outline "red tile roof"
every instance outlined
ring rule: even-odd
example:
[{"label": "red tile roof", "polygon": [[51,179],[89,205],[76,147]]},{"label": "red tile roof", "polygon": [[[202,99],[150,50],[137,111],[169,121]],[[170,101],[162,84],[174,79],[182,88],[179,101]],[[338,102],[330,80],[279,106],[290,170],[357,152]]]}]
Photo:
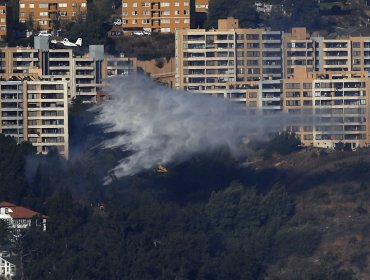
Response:
[{"label": "red tile roof", "polygon": [[[20,206],[18,206],[8,202],[0,202],[0,207],[6,207],[12,210],[12,212],[8,211],[10,212],[8,214],[14,219],[31,219],[36,216],[37,216],[41,214],[30,209]],[[47,218],[47,216],[42,215],[43,218]]]},{"label": "red tile roof", "polygon": [[9,202],[3,201],[1,202],[0,203],[0,207],[16,207],[16,205]]}]

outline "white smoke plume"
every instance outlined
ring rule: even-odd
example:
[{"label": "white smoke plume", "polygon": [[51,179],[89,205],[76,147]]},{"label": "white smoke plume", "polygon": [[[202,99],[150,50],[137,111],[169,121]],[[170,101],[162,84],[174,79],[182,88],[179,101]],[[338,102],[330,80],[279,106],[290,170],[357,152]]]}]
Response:
[{"label": "white smoke plume", "polygon": [[188,159],[196,153],[208,151],[226,146],[237,155],[241,150],[241,143],[243,138],[251,134],[263,137],[272,132],[277,131],[278,127],[289,122],[289,117],[283,113],[266,116],[259,114],[252,114],[245,109],[245,105],[237,104],[222,98],[206,95],[187,93],[183,91],[171,89],[157,84],[142,76],[136,76],[123,79],[114,79],[110,81],[110,90],[113,100],[100,105],[100,112],[95,122],[106,126],[106,132],[119,133],[116,137],[103,144],[105,148],[118,147],[132,152],[129,156],[123,159],[114,171],[117,177],[132,175],[144,170],[160,165],[174,162],[178,163]]}]

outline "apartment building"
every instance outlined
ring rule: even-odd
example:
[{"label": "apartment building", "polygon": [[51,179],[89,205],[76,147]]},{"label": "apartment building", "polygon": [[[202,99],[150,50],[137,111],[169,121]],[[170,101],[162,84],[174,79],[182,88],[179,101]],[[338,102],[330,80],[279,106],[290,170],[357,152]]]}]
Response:
[{"label": "apartment building", "polygon": [[0,40],[4,40],[6,38],[7,34],[7,19],[6,21],[7,13],[7,7],[5,3],[0,3]]},{"label": "apartment building", "polygon": [[106,57],[103,62],[103,69],[106,69],[103,73],[103,79],[131,75],[135,73],[136,73],[137,65],[137,59],[135,58],[129,58],[122,55],[123,56],[117,57]]},{"label": "apartment building", "polygon": [[194,11],[194,4],[193,0],[169,0],[165,1],[141,0],[122,0],[122,16],[123,22],[122,26],[124,30],[144,30],[150,32],[173,33],[177,30],[191,27],[191,15]]},{"label": "apartment building", "polygon": [[319,70],[315,67],[320,63],[315,61],[316,48],[318,48],[318,42],[321,41],[317,38],[311,38],[306,29],[307,28],[292,28],[291,32],[284,34],[284,77],[286,77],[293,74],[294,68],[299,67],[306,67],[307,71],[312,71]]},{"label": "apartment building", "polygon": [[240,29],[239,24],[237,19],[230,18],[223,20],[219,20],[219,25],[217,30],[213,29],[209,30],[200,29],[180,30],[176,33],[176,87],[192,91],[215,94],[224,94],[227,87],[227,83],[240,82],[249,82],[270,79],[281,79],[283,76],[283,53],[282,48],[283,36],[283,32],[279,31],[273,31],[262,29]]},{"label": "apartment building", "polygon": [[29,141],[36,147],[37,153],[47,154],[51,150],[56,150],[68,159],[68,84],[66,80],[55,80],[42,78],[33,79],[29,76],[26,78],[21,78],[14,77],[10,80],[0,81],[0,97],[1,101],[0,110],[1,114],[0,119],[0,133],[12,136],[19,142],[25,141]]},{"label": "apartment building", "polygon": [[320,72],[308,72],[304,69],[298,69],[293,77],[283,80],[283,103],[284,111],[296,114],[301,114],[303,117],[303,125],[299,127],[291,127],[290,129],[296,132],[300,137],[304,145],[309,145],[328,148],[334,148],[340,142],[353,149],[360,147],[368,146],[370,142],[369,117],[369,106],[370,80],[367,72],[348,71],[330,72],[326,71]]},{"label": "apartment building", "polygon": [[86,13],[87,9],[87,0],[62,0],[64,1],[42,0],[35,1],[33,0],[19,0],[19,21],[23,23],[27,22],[32,21],[35,29],[46,30],[50,32],[54,29],[56,24],[60,24],[60,23],[74,20],[80,17],[84,17]]},{"label": "apartment building", "polygon": [[76,55],[72,49],[27,48],[4,48],[0,49],[0,76],[7,78],[18,75],[20,76],[27,75],[39,76],[56,80],[64,79],[68,81],[68,97],[70,101],[78,96],[83,102],[96,102],[97,94],[101,91],[105,84],[105,78],[116,75],[120,76],[130,74],[136,71],[136,59],[124,57],[104,57],[104,46],[92,46],[88,53]]}]

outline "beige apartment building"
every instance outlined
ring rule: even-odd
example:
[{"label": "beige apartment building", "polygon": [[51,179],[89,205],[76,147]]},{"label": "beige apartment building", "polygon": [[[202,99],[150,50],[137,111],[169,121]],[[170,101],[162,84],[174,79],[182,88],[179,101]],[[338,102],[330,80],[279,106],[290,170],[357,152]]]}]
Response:
[{"label": "beige apartment building", "polygon": [[56,25],[76,19],[80,17],[84,17],[86,13],[87,7],[87,0],[65,0],[61,1],[45,0],[19,0],[19,21],[24,23],[32,21],[35,29],[51,31],[55,29]]},{"label": "beige apartment building", "polygon": [[194,2],[191,0],[171,0],[163,1],[141,0],[122,0],[122,18],[123,22],[122,26],[124,30],[144,30],[150,32],[173,33],[179,29],[191,28],[191,14],[194,10]]},{"label": "beige apartment building", "polygon": [[328,148],[334,148],[340,142],[353,149],[370,145],[369,119],[370,115],[369,108],[370,80],[367,72],[348,71],[330,72],[308,72],[302,68],[297,70],[294,76],[283,80],[283,110],[289,113],[298,114],[302,116],[302,126],[291,127],[290,129],[296,132],[304,145]]},{"label": "beige apartment building", "polygon": [[0,3],[0,40],[4,40],[6,38],[7,34],[7,19],[6,21],[7,15],[7,7],[5,3]]},{"label": "beige apartment building", "polygon": [[61,154],[68,158],[68,85],[67,80],[35,79],[29,76],[21,79],[14,77],[10,80],[0,82],[0,96],[1,100],[0,109],[0,133],[15,137],[18,142],[29,141],[36,147],[37,153],[47,154],[51,150],[56,150]]},{"label": "beige apartment building", "polygon": [[224,94],[228,84],[238,82],[250,82],[268,79],[281,79],[283,76],[283,32],[260,29],[240,29],[238,19],[229,18],[224,20],[219,20],[218,25],[218,29],[204,30],[206,29],[197,29],[179,30],[176,34],[176,87],[192,91],[215,94]]}]

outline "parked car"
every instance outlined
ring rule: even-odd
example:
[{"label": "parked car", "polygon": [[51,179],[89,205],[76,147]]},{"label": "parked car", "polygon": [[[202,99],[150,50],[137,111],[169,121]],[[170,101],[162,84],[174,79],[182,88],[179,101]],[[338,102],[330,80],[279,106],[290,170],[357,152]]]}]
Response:
[{"label": "parked car", "polygon": [[38,32],[36,36],[49,37],[53,35],[45,30],[42,30]]},{"label": "parked car", "polygon": [[123,32],[121,31],[111,31],[111,36],[116,36],[116,37],[124,35],[123,34]]},{"label": "parked car", "polygon": [[145,30],[140,30],[142,31],[134,31],[133,30],[132,35],[139,36],[151,35],[151,32],[149,32]]},{"label": "parked car", "polygon": [[113,23],[115,26],[121,26],[122,24],[122,19],[118,18],[116,18]]}]

